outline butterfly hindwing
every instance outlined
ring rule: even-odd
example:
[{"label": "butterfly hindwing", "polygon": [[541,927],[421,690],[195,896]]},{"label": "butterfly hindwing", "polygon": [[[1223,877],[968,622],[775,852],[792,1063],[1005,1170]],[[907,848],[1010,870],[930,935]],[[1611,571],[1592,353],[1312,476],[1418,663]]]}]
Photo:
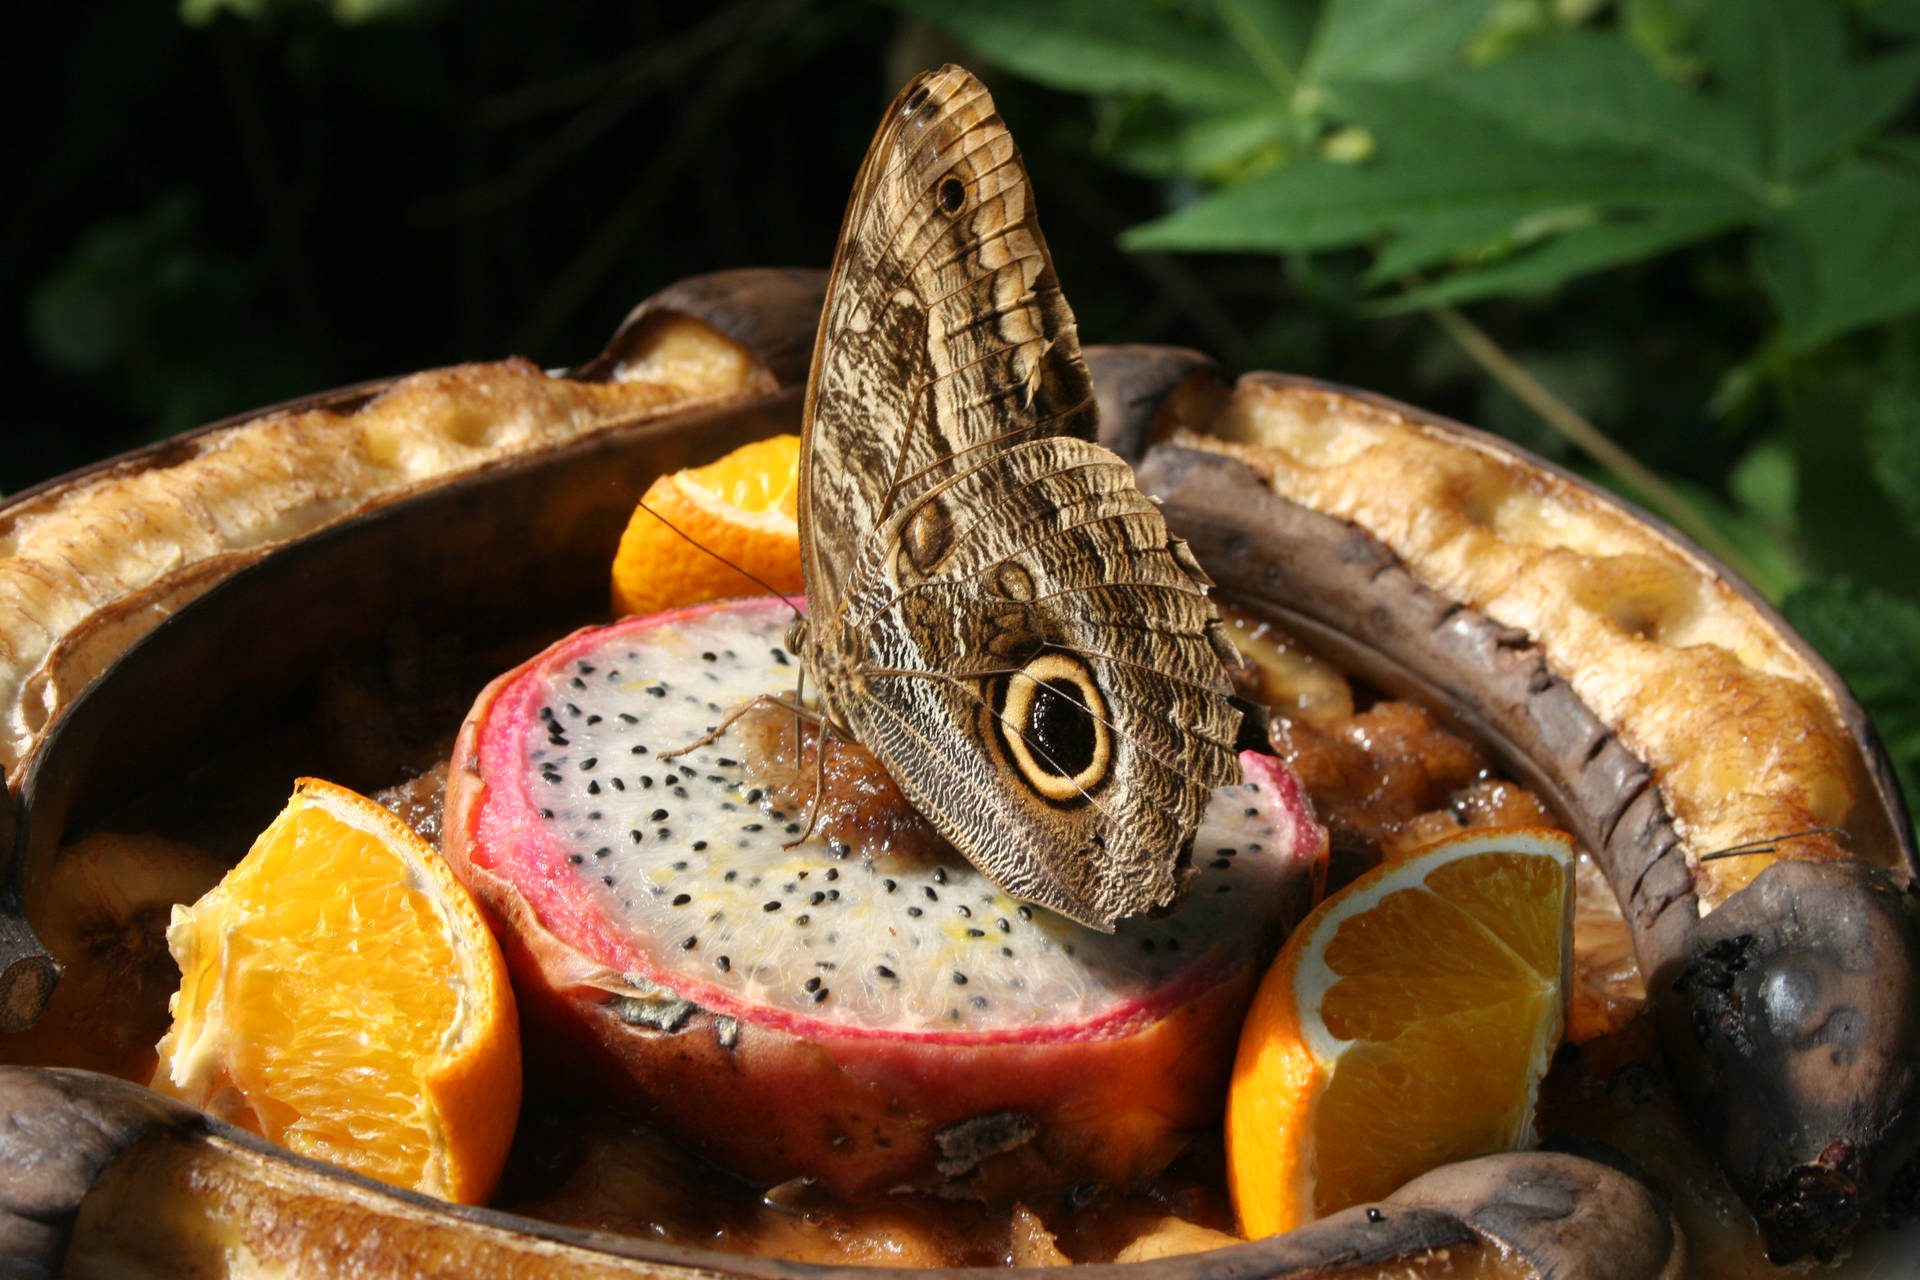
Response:
[{"label": "butterfly hindwing", "polygon": [[[875,546],[890,549],[890,563],[866,565],[847,612],[845,642],[857,645],[863,695],[846,709],[863,741],[877,748],[902,789],[925,812],[944,815],[942,828],[967,857],[1009,891],[1082,920],[1106,922],[1172,905],[1185,878],[1181,855],[1213,787],[1234,780],[1236,723],[1218,653],[1218,623],[1153,504],[1136,490],[1124,462],[1102,448],[1072,438],[1030,440],[937,487],[885,526]],[[930,508],[954,526],[935,557],[918,559],[902,529],[927,521]],[[928,725],[958,725],[958,734],[929,733]]]}]

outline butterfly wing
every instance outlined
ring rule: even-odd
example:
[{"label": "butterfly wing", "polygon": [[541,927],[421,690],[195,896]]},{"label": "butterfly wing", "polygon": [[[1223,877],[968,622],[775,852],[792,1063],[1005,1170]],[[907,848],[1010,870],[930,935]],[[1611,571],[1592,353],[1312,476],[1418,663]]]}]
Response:
[{"label": "butterfly wing", "polygon": [[1018,154],[983,85],[951,66],[916,79],[891,106],[858,177],[831,277],[809,387],[801,466],[801,539],[810,610],[809,666],[835,716],[880,757],[906,794],[970,860],[1010,892],[1099,927],[1178,901],[1189,843],[1210,789],[1238,777],[1224,635],[1205,596],[1207,580],[1116,456],[1092,444],[1096,411],[1071,312],[1059,291]]},{"label": "butterfly wing", "polygon": [[1059,437],[1028,440],[935,487],[890,521],[857,571],[840,637],[859,652],[845,655],[861,697],[846,699],[845,712],[858,737],[885,760],[900,787],[973,863],[1009,892],[1099,928],[1176,904],[1187,877],[1186,849],[1213,788],[1239,779],[1234,743],[1239,721],[1221,659],[1232,651],[1205,594],[1207,581],[1119,457],[1091,443]]},{"label": "butterfly wing", "polygon": [[1038,435],[1094,436],[1096,409],[1071,312],[1062,295],[1033,210],[1024,165],[983,84],[957,66],[918,76],[891,105],[856,180],[831,273],[808,386],[800,472],[802,541],[806,581],[816,618],[844,593],[848,563],[888,517],[977,450]]}]

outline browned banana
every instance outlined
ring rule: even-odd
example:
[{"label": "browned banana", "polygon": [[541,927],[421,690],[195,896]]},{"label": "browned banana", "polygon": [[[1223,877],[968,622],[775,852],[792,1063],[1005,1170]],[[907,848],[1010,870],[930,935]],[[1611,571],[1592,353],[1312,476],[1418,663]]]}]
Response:
[{"label": "browned banana", "polygon": [[[545,375],[522,360],[467,365],[363,384],[230,418],[16,494],[0,506],[0,763],[11,793],[20,794],[45,736],[86,688],[151,629],[234,573],[308,537],[420,494],[522,460],[536,459],[696,406],[767,393],[803,375],[822,289],[819,272],[737,270],[682,281],[636,307],[600,356],[570,375]],[[51,991],[58,968],[19,923],[23,903],[0,898],[0,1033],[32,1024]],[[702,441],[678,443],[686,456],[652,459],[670,468],[708,456]],[[43,864],[6,878],[0,896],[34,881]],[[10,813],[0,820],[0,858],[16,844]]]},{"label": "browned banana", "polygon": [[50,721],[114,657],[163,618],[233,571],[341,519],[511,459],[554,448],[617,425],[720,399],[769,392],[802,371],[821,296],[816,272],[746,271],[694,278],[674,286],[635,308],[602,355],[569,375],[546,375],[519,359],[468,365],[360,384],[223,420],[13,495],[0,508],[0,767],[13,779]]},{"label": "browned banana", "polygon": [[[1506,752],[1508,763],[1545,793],[1607,865],[1671,1025],[1670,1044],[1783,1253],[1837,1249],[1911,1147],[1914,959],[1906,817],[1857,706],[1782,623],[1698,554],[1648,522],[1510,447],[1366,397],[1284,380],[1251,379],[1229,394],[1194,353],[1089,352],[1116,443],[1135,447],[1182,424],[1214,431],[1227,442],[1160,456],[1146,470],[1212,573],[1239,598],[1284,620],[1373,683],[1415,691]],[[189,764],[216,754],[244,766],[249,733],[311,716],[313,673],[328,656],[366,649],[396,622],[482,648],[588,618],[604,608],[606,562],[633,501],[652,477],[794,424],[799,394],[785,391],[604,423],[591,435],[531,447],[508,460],[408,488],[408,501],[340,509],[236,569],[174,542],[181,572],[211,575],[192,602],[138,640],[103,641],[101,669],[57,704],[10,780],[17,794],[7,885],[44,886],[58,850],[95,825],[137,784],[184,778]],[[1714,800],[1715,768],[1662,763],[1660,742],[1710,740],[1692,725],[1727,711],[1682,705],[1646,730],[1605,696],[1634,665],[1603,647],[1556,648],[1566,611],[1522,625],[1422,579],[1425,552],[1377,511],[1315,512],[1309,493],[1286,494],[1282,465],[1316,417],[1331,432],[1345,421],[1384,431],[1411,423],[1414,481],[1380,472],[1346,479],[1346,491],[1395,511],[1418,533],[1423,510],[1448,511],[1421,482],[1431,445],[1506,465],[1520,495],[1571,490],[1623,522],[1608,547],[1630,547],[1628,573],[1586,575],[1615,628],[1656,643],[1662,594],[1702,583],[1748,603],[1734,652],[1761,654],[1814,750],[1782,756],[1820,786],[1789,787],[1767,771],[1735,768],[1741,805]],[[792,379],[814,318],[804,300],[819,278],[784,276],[784,322],[751,305],[752,281],[681,285],[678,304],[644,306],[584,377],[628,377],[668,360],[690,330],[660,317],[693,312],[747,341],[768,376]],[[1527,1174],[1511,1202],[1535,1204],[1541,1231],[1571,1241],[1558,1262],[1518,1244],[1533,1274],[1666,1275],[1675,1265],[1663,1213],[1623,1192],[1629,1237],[1575,1231],[1578,1177]],[[1158,1264],[1186,1274],[1272,1274],[1331,1255],[1313,1249],[1469,1247],[1472,1229],[1456,1214],[1406,1207],[1377,1224],[1344,1216],[1301,1235]],[[291,1194],[355,1238],[378,1240],[369,1198],[469,1257],[502,1230],[541,1240],[575,1238],[505,1216],[450,1210],[299,1163]],[[183,1178],[262,1178],[258,1145],[203,1125],[153,1164],[113,1160],[113,1196],[166,1198]],[[0,1010],[30,1022],[44,996],[19,898],[0,918]],[[72,514],[96,483],[156,473],[185,451],[148,453],[36,491],[34,511]],[[1828,852],[1826,862],[1761,854],[1701,861],[1727,844],[1815,825],[1848,827],[1848,847],[1796,841],[1783,853]],[[0,1167],[30,1172],[82,1159],[91,1148],[22,1120],[1,1137],[26,1155]],[[53,1114],[50,1089],[104,1115],[84,1076],[7,1072]],[[74,1201],[44,1196],[31,1180],[10,1206],[27,1232],[59,1229]],[[1466,477],[1451,502],[1493,526],[1513,511]],[[178,1115],[148,1097],[114,1115],[149,1115],[136,1132],[182,1135]],[[82,628],[122,598],[88,590],[57,615]],[[771,1278],[777,1265],[699,1254],[701,1267]],[[1366,452],[1336,434],[1313,460],[1323,471]],[[455,379],[436,384],[449,421],[470,409]],[[1766,1019],[1786,995],[1811,1032]],[[288,420],[269,414],[226,427],[235,437]],[[261,644],[261,619],[300,619]],[[81,1218],[108,1226],[132,1215],[97,1209]],[[1408,1245],[1406,1222],[1438,1224]],[[655,1249],[651,1274],[677,1266]],[[1524,583],[1526,565],[1498,570]],[[1523,1222],[1518,1208],[1487,1219]],[[418,1265],[402,1252],[382,1265]]]},{"label": "browned banana", "polygon": [[[136,1086],[84,1071],[0,1067],[0,1252],[7,1277],[160,1277],[223,1273],[235,1258],[276,1274],[374,1276],[669,1277],[690,1280],[718,1274],[763,1280],[791,1277],[791,1264],[642,1239],[575,1230],[415,1196],[295,1155]],[[1468,1162],[1428,1175],[1375,1205],[1357,1207],[1281,1237],[1136,1265],[1125,1274],[1169,1280],[1236,1275],[1283,1278],[1450,1275],[1483,1260],[1495,1276],[1524,1280],[1576,1275],[1622,1280],[1677,1280],[1685,1274],[1685,1249],[1666,1209],[1638,1180],[1604,1165],[1564,1154],[1525,1153]]]},{"label": "browned banana", "polygon": [[1750,587],[1671,530],[1586,482],[1497,439],[1380,398],[1264,373],[1223,388],[1193,353],[1129,349],[1102,383],[1126,391],[1104,420],[1111,442],[1137,457],[1151,436],[1173,442],[1146,452],[1140,476],[1225,592],[1282,622],[1357,676],[1446,710],[1551,802],[1605,869],[1630,925],[1673,1073],[1757,1217],[1775,1261],[1835,1257],[1861,1223],[1873,1221],[1920,1139],[1920,949],[1909,816],[1867,718],[1837,675]]}]

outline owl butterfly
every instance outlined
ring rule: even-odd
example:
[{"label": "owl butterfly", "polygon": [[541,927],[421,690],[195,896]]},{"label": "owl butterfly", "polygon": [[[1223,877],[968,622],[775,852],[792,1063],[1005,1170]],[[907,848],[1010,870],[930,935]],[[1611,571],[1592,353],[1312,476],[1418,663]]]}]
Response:
[{"label": "owl butterfly", "polygon": [[1097,413],[1072,314],[1055,278],[1020,157],[983,84],[954,65],[916,78],[890,106],[856,179],[831,272],[807,390],[800,474],[799,522],[809,617],[794,638],[831,718],[878,756],[907,797],[974,864],[1009,893],[1105,931],[1129,915],[1170,911],[1184,892],[1190,843],[1211,789],[1239,779],[1227,661],[1238,661],[1206,594],[1210,581],[1117,456],[1093,443]]}]

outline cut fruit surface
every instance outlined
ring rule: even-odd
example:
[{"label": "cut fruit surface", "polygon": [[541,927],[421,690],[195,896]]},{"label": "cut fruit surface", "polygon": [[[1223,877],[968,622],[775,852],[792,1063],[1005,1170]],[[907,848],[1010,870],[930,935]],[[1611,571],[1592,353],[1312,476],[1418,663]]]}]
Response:
[{"label": "cut fruit surface", "polygon": [[[1310,904],[1324,866],[1325,841],[1284,764],[1270,757],[1245,755],[1246,783],[1218,790],[1193,846],[1197,871],[1185,910],[1168,919],[1130,919],[1108,936],[1012,899],[944,845],[901,839],[891,785],[844,810],[830,793],[818,831],[776,778],[753,772],[751,732],[744,722],[704,740],[738,706],[791,685],[796,669],[780,643],[792,614],[765,598],[686,608],[576,634],[496,682],[480,697],[455,749],[446,813],[447,855],[500,923],[527,1016],[552,1030],[542,1043],[581,1046],[616,1092],[733,1170],[767,1182],[808,1175],[849,1196],[956,1183],[977,1194],[1138,1178],[1172,1158],[1190,1131],[1217,1122],[1233,1038],[1265,947]],[[836,741],[831,776],[862,748]]]},{"label": "cut fruit surface", "polygon": [[1242,1229],[1251,1238],[1274,1234],[1338,1210],[1387,1195],[1409,1179],[1444,1163],[1527,1144],[1539,1085],[1564,1028],[1571,922],[1573,852],[1567,835],[1540,827],[1472,830],[1369,873],[1326,900],[1293,934],[1263,981],[1243,1030],[1227,1106],[1228,1180]]},{"label": "cut fruit surface", "polygon": [[768,588],[797,594],[802,588],[797,518],[799,438],[789,433],[750,443],[703,467],[685,469],[656,479],[634,512],[620,542],[612,568],[612,601],[616,614],[643,614],[716,599],[763,594]]},{"label": "cut fruit surface", "polygon": [[294,1150],[400,1186],[467,1203],[484,1200],[499,1175],[518,1115],[521,1084],[518,1022],[502,956],[476,905],[440,856],[394,816],[364,797],[326,782],[303,778],[285,809],[219,884],[191,907],[176,907],[167,940],[183,975],[172,1005],[174,1023],[161,1042],[154,1087]]}]

